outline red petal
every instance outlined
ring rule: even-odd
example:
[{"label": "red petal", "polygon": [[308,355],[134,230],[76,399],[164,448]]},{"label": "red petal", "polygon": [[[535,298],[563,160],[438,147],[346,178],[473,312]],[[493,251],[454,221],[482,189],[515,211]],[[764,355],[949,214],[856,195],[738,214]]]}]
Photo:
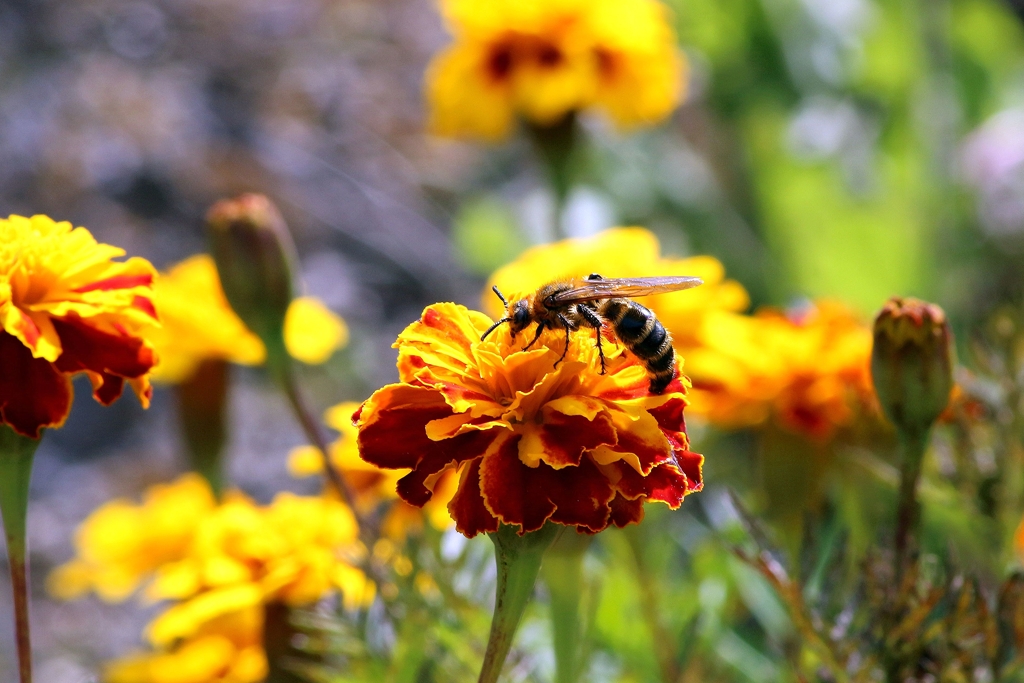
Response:
[{"label": "red petal", "polygon": [[506,441],[500,448],[485,455],[481,467],[481,488],[487,509],[504,523],[521,526],[521,533],[538,530],[549,519],[561,524],[577,526],[596,531],[605,528],[610,511],[607,504],[614,494],[608,481],[588,458],[583,460],[580,466],[555,470],[543,463],[535,468],[526,467],[518,458],[518,438],[513,438]]},{"label": "red petal", "polygon": [[470,538],[480,533],[490,533],[498,530],[498,520],[486,509],[480,488],[480,474],[481,458],[469,463],[462,474],[457,492],[448,505],[449,513],[455,522],[458,531]]},{"label": "red petal", "polygon": [[693,492],[702,490],[703,485],[702,474],[702,468],[704,461],[703,455],[684,450],[675,454],[677,463],[681,471],[686,475],[689,485],[689,490]]},{"label": "red petal", "polygon": [[158,320],[158,315],[152,300],[146,297],[140,296],[135,296],[133,300],[132,306],[147,313],[151,317]]},{"label": "red petal", "polygon": [[86,371],[90,373],[96,400],[107,406],[119,397],[123,388],[123,378],[138,378],[148,374],[155,362],[153,350],[145,345],[143,339],[125,334],[112,334],[90,326],[75,316],[64,319],[52,319],[64,350],[54,365],[62,372],[71,373]]},{"label": "red petal", "polygon": [[669,401],[658,407],[649,409],[648,412],[657,420],[660,427],[664,430],[670,432],[685,432],[686,430],[684,414],[683,414],[686,403],[682,398],[678,398]]},{"label": "red petal", "polygon": [[544,422],[536,429],[543,449],[542,460],[556,468],[580,465],[584,451],[593,449],[599,446],[615,444],[617,437],[615,427],[610,417],[603,413],[597,415],[592,422],[583,416],[565,415],[556,411],[544,411]]},{"label": "red petal", "polygon": [[611,510],[610,523],[619,528],[623,528],[631,524],[635,524],[641,522],[644,517],[644,499],[642,498],[631,500],[621,495],[617,495],[610,503]]},{"label": "red petal", "polygon": [[396,490],[400,497],[413,505],[422,506],[431,499],[433,492],[424,485],[429,477],[441,471],[450,464],[459,463],[479,456],[484,453],[498,435],[498,429],[497,430],[472,431],[441,441],[427,441],[420,454],[421,456],[414,470],[399,480]]},{"label": "red petal", "polygon": [[127,289],[140,286],[148,286],[152,284],[153,276],[149,273],[132,275],[128,274],[115,276],[98,281],[79,287],[74,290],[77,293],[83,293],[98,290],[104,291],[118,289]]},{"label": "red petal", "polygon": [[612,465],[617,467],[622,477],[613,485],[621,495],[632,500],[647,498],[667,503],[673,510],[680,505],[685,495],[699,489],[699,484],[694,484],[673,464],[656,465],[647,476],[642,476],[625,463],[617,462]]},{"label": "red petal", "polygon": [[71,407],[72,391],[69,378],[63,375],[48,361],[32,357],[31,351],[18,339],[6,332],[0,332],[0,418],[18,433],[33,438],[40,438],[42,427],[53,427],[62,425]]}]

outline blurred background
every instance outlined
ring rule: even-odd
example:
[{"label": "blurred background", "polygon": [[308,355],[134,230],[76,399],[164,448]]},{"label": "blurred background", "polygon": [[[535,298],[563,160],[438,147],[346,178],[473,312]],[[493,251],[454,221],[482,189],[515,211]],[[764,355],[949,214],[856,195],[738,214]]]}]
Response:
[{"label": "blurred background", "polygon": [[[279,204],[297,238],[304,288],[348,320],[351,344],[306,378],[318,408],[357,399],[396,377],[392,340],[429,303],[450,299],[477,308],[485,277],[529,245],[549,240],[553,198],[536,157],[522,135],[497,148],[434,138],[424,133],[423,72],[431,56],[449,40],[434,3],[425,0],[0,0],[0,204],[4,213],[43,213],[87,227],[100,239],[147,258],[162,269],[205,248],[202,216],[215,199],[245,191],[263,192]],[[712,254],[750,291],[753,304],[795,305],[805,298],[838,297],[868,316],[892,294],[919,295],[941,303],[960,332],[988,317],[996,307],[1021,302],[1024,265],[1024,3],[1011,0],[669,0],[681,45],[689,60],[688,100],[664,125],[632,135],[619,135],[601,118],[584,118],[588,144],[585,178],[572,190],[562,218],[567,234],[583,237],[614,225],[644,225],[656,232],[667,255]],[[59,683],[90,681],[97,663],[136,645],[146,612],[89,601],[58,605],[45,598],[42,586],[47,570],[70,556],[72,528],[100,503],[168,479],[181,469],[173,399],[158,387],[153,409],[144,413],[132,397],[102,410],[82,386],[67,428],[47,434],[38,455],[30,520],[38,680]],[[279,489],[313,491],[317,484],[288,478],[283,454],[304,440],[280,399],[257,370],[239,370],[232,404],[231,479],[263,501]],[[12,680],[11,623],[0,618],[0,681]],[[0,615],[10,614],[8,590],[1,589]],[[766,670],[740,679],[772,680],[769,662]]]}]

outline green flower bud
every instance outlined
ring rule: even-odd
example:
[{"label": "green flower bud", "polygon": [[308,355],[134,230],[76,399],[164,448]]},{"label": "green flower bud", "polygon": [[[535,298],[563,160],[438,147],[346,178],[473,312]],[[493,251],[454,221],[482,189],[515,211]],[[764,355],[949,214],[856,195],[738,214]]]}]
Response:
[{"label": "green flower bud", "polygon": [[872,374],[876,392],[883,411],[898,429],[905,432],[920,432],[928,429],[947,406],[953,385],[951,335],[944,311],[937,305],[915,299],[893,297],[881,310],[875,320],[872,356]]},{"label": "green flower bud", "polygon": [[287,362],[283,334],[285,315],[294,296],[292,263],[295,259],[295,248],[285,222],[274,204],[263,195],[245,194],[233,199],[219,201],[211,208],[207,217],[209,240],[225,294],[232,307],[249,329],[259,336],[266,346],[270,366]]}]

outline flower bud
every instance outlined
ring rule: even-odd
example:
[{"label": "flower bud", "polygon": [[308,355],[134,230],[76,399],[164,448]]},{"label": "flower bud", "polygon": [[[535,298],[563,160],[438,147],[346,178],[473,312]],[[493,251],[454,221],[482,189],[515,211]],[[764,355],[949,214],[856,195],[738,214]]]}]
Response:
[{"label": "flower bud", "polygon": [[232,307],[248,328],[258,335],[267,347],[268,360],[272,365],[276,358],[284,354],[283,330],[286,313],[294,295],[292,269],[295,248],[285,222],[274,204],[263,195],[245,194],[236,198],[218,202],[208,211],[207,222],[211,251],[215,260],[224,292]]},{"label": "flower bud", "polygon": [[927,430],[947,405],[953,384],[952,373],[951,335],[944,311],[937,305],[915,299],[894,297],[881,310],[875,320],[872,356],[872,374],[876,392],[883,411],[898,429],[906,432]]}]

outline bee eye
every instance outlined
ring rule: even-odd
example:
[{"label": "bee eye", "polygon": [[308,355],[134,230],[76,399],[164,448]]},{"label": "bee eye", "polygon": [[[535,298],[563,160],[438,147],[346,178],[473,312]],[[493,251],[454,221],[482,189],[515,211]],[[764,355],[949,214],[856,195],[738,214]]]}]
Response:
[{"label": "bee eye", "polygon": [[513,314],[513,328],[525,328],[529,323],[529,311],[524,307],[518,307]]}]

